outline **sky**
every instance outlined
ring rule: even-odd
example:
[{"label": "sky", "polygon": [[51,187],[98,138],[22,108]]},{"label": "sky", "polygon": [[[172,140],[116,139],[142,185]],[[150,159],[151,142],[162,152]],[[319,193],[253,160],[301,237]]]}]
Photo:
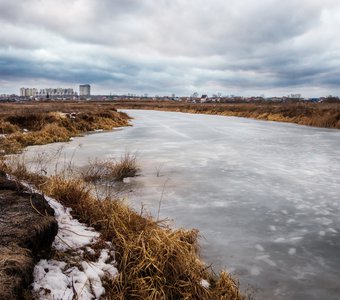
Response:
[{"label": "sky", "polygon": [[38,88],[59,87],[78,89],[79,84],[89,83],[93,94],[125,94],[172,95],[211,94],[254,96],[280,96],[299,93],[306,97],[340,95],[340,1],[334,0],[165,0],[0,0],[0,93],[19,93],[19,87],[34,87]]}]

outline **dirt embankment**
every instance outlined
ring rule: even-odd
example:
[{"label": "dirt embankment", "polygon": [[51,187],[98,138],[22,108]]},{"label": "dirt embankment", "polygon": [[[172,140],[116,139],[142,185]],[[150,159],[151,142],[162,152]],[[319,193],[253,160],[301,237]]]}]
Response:
[{"label": "dirt embankment", "polygon": [[7,180],[5,174],[0,173],[0,300],[25,299],[25,291],[32,280],[33,269],[36,261],[47,254],[50,250],[51,245],[58,230],[58,226],[54,216],[54,211],[48,204],[42,195],[30,193],[21,185],[13,181]]}]

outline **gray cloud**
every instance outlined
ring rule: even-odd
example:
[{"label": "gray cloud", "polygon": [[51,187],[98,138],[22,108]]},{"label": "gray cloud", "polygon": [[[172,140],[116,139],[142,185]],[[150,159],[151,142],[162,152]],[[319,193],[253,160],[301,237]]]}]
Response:
[{"label": "gray cloud", "polygon": [[260,2],[248,0],[236,1],[210,0],[114,0],[62,0],[57,2],[53,0],[1,0],[0,8],[0,92],[17,92],[20,85],[34,84],[38,87],[47,84],[75,86],[80,83],[90,82],[97,93],[122,92],[170,94],[190,94],[195,91],[209,93],[271,94],[297,92],[313,97],[316,93],[339,94],[340,43],[337,30],[340,26],[340,4],[334,0],[312,0],[292,1],[264,0]]}]

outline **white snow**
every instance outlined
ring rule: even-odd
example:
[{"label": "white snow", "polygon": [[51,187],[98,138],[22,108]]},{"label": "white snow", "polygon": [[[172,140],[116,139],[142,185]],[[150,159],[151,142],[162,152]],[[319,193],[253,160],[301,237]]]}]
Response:
[{"label": "white snow", "polygon": [[130,183],[131,181],[131,177],[125,177],[127,178],[123,178],[123,183]]},{"label": "white snow", "polygon": [[201,281],[201,286],[203,286],[205,288],[209,288],[210,286],[209,282],[207,280],[203,279]]},{"label": "white snow", "polygon": [[69,249],[75,250],[79,248],[87,245],[93,243],[95,239],[99,237],[99,233],[88,227],[72,217],[70,213],[72,209],[63,207],[62,205],[53,199],[45,196],[46,199],[55,212],[55,216],[59,227],[58,234],[53,244],[53,246],[56,250],[65,251]]},{"label": "white snow", "polygon": [[99,239],[99,233],[92,228],[81,223],[72,217],[69,208],[65,208],[59,203],[52,198],[46,197],[47,201],[55,211],[55,216],[58,222],[59,227],[58,234],[52,246],[56,250],[63,252],[71,253],[71,259],[69,262],[59,261],[54,259],[48,260],[43,259],[39,261],[34,270],[34,281],[32,285],[34,293],[37,293],[40,299],[48,300],[57,299],[65,300],[72,299],[86,300],[91,299],[98,299],[106,293],[102,283],[103,276],[116,276],[118,272],[114,265],[114,254],[111,243],[106,243],[107,249],[102,249],[99,258],[94,262],[84,259],[84,253],[95,254],[95,250],[91,246]]}]

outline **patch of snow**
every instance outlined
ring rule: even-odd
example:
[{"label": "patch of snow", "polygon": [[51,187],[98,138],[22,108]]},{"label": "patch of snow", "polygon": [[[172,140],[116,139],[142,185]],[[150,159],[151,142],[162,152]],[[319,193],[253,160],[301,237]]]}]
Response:
[{"label": "patch of snow", "polygon": [[114,265],[114,252],[109,250],[113,247],[111,243],[106,243],[107,248],[101,249],[99,258],[94,262],[84,259],[84,253],[95,254],[95,250],[90,246],[98,241],[99,235],[94,229],[83,224],[73,218],[70,213],[71,209],[65,208],[55,200],[47,196],[46,199],[55,212],[55,216],[58,222],[59,229],[55,240],[52,245],[53,249],[63,252],[71,253],[72,258],[72,262],[57,261],[53,259],[49,260],[44,259],[39,261],[34,270],[34,281],[32,285],[33,291],[42,299],[50,300],[58,299],[62,300],[75,299],[83,300],[98,299],[105,294],[105,290],[102,284],[102,278],[106,276],[116,276],[118,272]]},{"label": "patch of snow", "polygon": [[71,209],[63,206],[55,200],[49,197],[45,196],[46,200],[55,211],[55,217],[58,223],[59,228],[57,237],[53,243],[53,247],[57,250],[62,251],[70,250],[75,250],[92,243],[99,237],[99,233],[93,230],[94,229],[82,224],[77,220],[72,217],[70,213]]},{"label": "patch of snow", "polygon": [[131,177],[125,177],[127,178],[123,178],[123,183],[130,183],[131,181]]},{"label": "patch of snow", "polygon": [[201,287],[202,286],[205,288],[209,288],[210,286],[210,284],[207,280],[203,279],[202,278],[200,285],[201,283]]},{"label": "patch of snow", "polygon": [[94,255],[95,255],[95,251],[90,247],[86,247],[86,250],[89,254]]}]

